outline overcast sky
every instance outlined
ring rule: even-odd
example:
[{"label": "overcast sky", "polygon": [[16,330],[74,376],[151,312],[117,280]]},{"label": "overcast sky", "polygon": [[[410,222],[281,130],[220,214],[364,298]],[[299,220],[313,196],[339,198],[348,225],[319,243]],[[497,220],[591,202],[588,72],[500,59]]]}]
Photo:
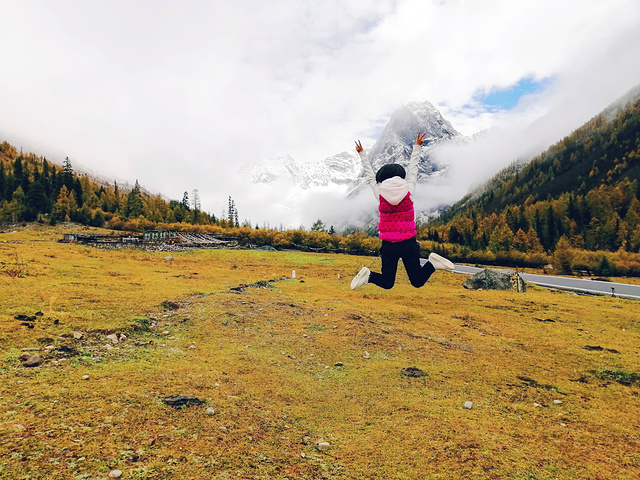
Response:
[{"label": "overcast sky", "polygon": [[[138,182],[149,191],[180,200],[184,191],[199,190],[203,209],[219,216],[231,194],[243,220],[290,223],[270,215],[267,208],[274,198],[237,178],[239,167],[286,154],[301,162],[316,161],[351,148],[356,137],[371,146],[395,109],[411,101],[431,101],[460,133],[469,135],[495,125],[506,129],[496,156],[488,145],[482,154],[451,158],[453,172],[479,174],[497,167],[537,145],[558,140],[640,82],[640,2],[636,0],[314,0],[228,0],[169,1],[3,0],[0,21],[0,139],[58,162],[69,156],[73,165],[119,181]],[[457,183],[463,191],[470,178]],[[533,130],[524,128],[542,118]],[[310,224],[307,217],[290,219]]]}]

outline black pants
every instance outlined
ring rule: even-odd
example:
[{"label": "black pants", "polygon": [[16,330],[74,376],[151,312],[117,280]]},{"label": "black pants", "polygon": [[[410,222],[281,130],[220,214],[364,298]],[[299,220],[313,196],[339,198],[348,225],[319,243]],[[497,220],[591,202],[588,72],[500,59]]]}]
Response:
[{"label": "black pants", "polygon": [[419,245],[414,236],[413,238],[399,242],[390,242],[383,240],[380,252],[382,263],[382,273],[371,272],[369,282],[387,290],[394,286],[399,259],[402,259],[404,265],[410,281],[413,286],[417,288],[422,287],[427,281],[435,270],[432,264],[427,261],[424,266],[420,266],[420,258]]}]

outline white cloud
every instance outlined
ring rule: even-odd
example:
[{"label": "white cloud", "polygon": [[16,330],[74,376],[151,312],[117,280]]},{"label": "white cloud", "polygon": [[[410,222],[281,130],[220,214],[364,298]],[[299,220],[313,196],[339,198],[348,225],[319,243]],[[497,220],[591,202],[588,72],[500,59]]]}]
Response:
[{"label": "white cloud", "polygon": [[[639,45],[640,4],[635,0],[486,0],[482,2],[406,0],[377,0],[298,2],[293,0],[185,1],[58,1],[10,0],[4,3],[0,26],[1,97],[0,138],[58,161],[69,155],[73,163],[114,179],[138,180],[149,189],[179,200],[185,190],[199,189],[204,209],[217,215],[231,194],[241,213],[256,223],[269,216],[263,206],[242,212],[242,197],[253,198],[256,187],[233,176],[241,165],[289,153],[299,161],[315,161],[352,147],[355,137],[371,143],[394,109],[412,100],[430,100],[457,129],[467,134],[495,125],[524,125],[555,111],[553,127],[573,129],[640,79],[630,46]],[[512,85],[524,77],[553,79],[550,90],[523,100],[515,111],[492,113],[470,103],[477,92]]]}]

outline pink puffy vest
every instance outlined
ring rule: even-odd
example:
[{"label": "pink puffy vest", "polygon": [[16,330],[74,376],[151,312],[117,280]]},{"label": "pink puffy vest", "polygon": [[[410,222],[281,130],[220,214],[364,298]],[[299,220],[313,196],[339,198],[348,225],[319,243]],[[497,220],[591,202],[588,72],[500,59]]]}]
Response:
[{"label": "pink puffy vest", "polygon": [[386,200],[381,195],[379,205],[380,219],[378,228],[379,232],[379,238],[391,242],[398,242],[412,238],[417,234],[413,201],[412,202],[409,192],[398,205],[393,205]]}]

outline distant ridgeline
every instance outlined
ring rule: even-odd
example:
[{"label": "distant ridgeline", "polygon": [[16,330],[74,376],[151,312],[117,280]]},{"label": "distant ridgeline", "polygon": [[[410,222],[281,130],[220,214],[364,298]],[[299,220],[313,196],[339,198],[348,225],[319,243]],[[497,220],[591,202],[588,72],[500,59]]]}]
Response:
[{"label": "distant ridgeline", "polygon": [[[474,258],[473,251],[486,251],[489,260],[492,256],[522,260],[530,260],[534,264],[543,261],[543,256],[536,261],[534,255],[574,249],[608,252],[638,252],[640,248],[640,205],[638,180],[640,176],[640,98],[636,89],[631,99],[611,107],[525,165],[514,165],[502,171],[481,190],[468,195],[426,226],[423,236],[462,258]],[[578,266],[566,263],[560,267],[566,271]]]},{"label": "distant ridgeline", "polygon": [[186,191],[182,201],[166,201],[159,195],[151,195],[142,190],[136,179],[134,188],[123,189],[116,183],[110,184],[92,179],[87,175],[74,172],[68,157],[62,167],[32,153],[26,154],[20,153],[6,141],[0,144],[0,224],[39,220],[53,224],[64,221],[72,221],[87,225],[102,227],[108,222],[111,228],[141,231],[161,222],[166,223],[208,224],[219,223],[214,216],[199,210],[199,200],[193,199],[195,203],[190,202]]}]

